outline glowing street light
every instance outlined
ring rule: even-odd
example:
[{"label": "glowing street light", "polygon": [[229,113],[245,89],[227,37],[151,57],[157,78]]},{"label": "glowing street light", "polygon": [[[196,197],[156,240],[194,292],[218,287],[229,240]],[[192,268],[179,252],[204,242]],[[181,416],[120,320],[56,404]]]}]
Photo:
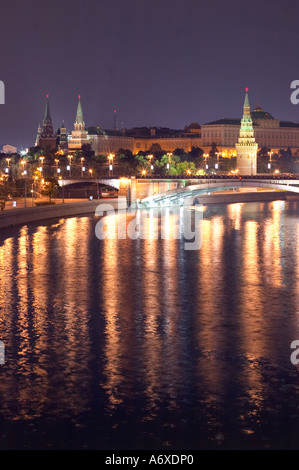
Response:
[{"label": "glowing street light", "polygon": [[209,155],[210,154],[206,153],[203,155],[205,159],[205,166],[207,170],[208,168],[207,160],[209,156]]},{"label": "glowing street light", "polygon": [[60,159],[55,159],[56,168],[56,172],[59,173],[60,173],[60,169],[58,168],[59,160]]},{"label": "glowing street light", "polygon": [[84,157],[81,157],[80,162],[81,160],[81,175],[83,178],[83,172],[85,171],[85,167],[83,165],[84,161]]},{"label": "glowing street light", "polygon": [[40,156],[39,158],[41,162],[41,166],[40,169],[42,176],[43,174],[43,166],[45,157],[44,156]]},{"label": "glowing street light", "polygon": [[268,151],[269,159],[268,168],[270,171],[271,172],[272,157],[272,154],[275,152],[271,151],[269,153]]},{"label": "glowing street light", "polygon": [[219,157],[221,154],[221,152],[216,152],[217,160],[217,162],[215,164],[215,169],[218,169],[219,167]]},{"label": "glowing street light", "polygon": [[25,167],[27,163],[26,160],[24,160],[20,161],[20,162],[23,167],[23,169],[22,174],[25,175],[27,174],[27,169],[26,171]]},{"label": "glowing street light", "polygon": [[170,168],[171,158],[173,154],[174,153],[170,152],[168,154],[167,152],[168,158],[168,162],[166,166],[166,167],[169,171]]},{"label": "glowing street light", "polygon": [[153,167],[154,169],[152,162],[153,156],[152,154],[147,156],[150,162],[150,176],[152,173]]},{"label": "glowing street light", "polygon": [[10,163],[11,158],[6,158],[7,166],[7,168],[5,168],[5,173],[9,173]]},{"label": "glowing street light", "polygon": [[27,192],[27,177],[26,179],[27,171],[25,168],[25,167],[27,163],[26,160],[21,160],[21,162],[20,162],[23,167],[23,170],[22,175],[24,175],[24,183],[25,181],[24,188],[24,205],[26,208],[27,204],[26,194]]},{"label": "glowing street light", "polygon": [[73,163],[71,163],[73,156],[74,155],[68,155],[67,157],[69,160],[69,166],[68,164],[67,169],[70,173],[69,174],[71,177],[71,164]]},{"label": "glowing street light", "polygon": [[109,175],[110,177],[113,173],[113,160],[115,156],[115,155],[111,153],[108,155],[109,165]]}]

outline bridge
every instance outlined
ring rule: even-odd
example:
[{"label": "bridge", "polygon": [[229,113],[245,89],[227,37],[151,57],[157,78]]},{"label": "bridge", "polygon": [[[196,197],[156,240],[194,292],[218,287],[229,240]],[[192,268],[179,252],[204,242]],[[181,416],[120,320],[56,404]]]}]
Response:
[{"label": "bridge", "polygon": [[90,183],[108,186],[118,190],[118,194],[127,198],[129,203],[136,202],[141,202],[146,207],[155,207],[177,205],[182,205],[195,198],[202,195],[213,192],[231,190],[237,188],[261,188],[267,190],[275,190],[299,193],[299,175],[282,175],[274,176],[269,174],[252,176],[220,175],[194,176],[186,178],[178,177],[161,177],[153,176],[152,178],[120,177],[91,178],[63,179],[59,180],[59,185],[63,187],[80,183]]},{"label": "bridge", "polygon": [[114,177],[102,177],[94,178],[96,177],[88,178],[79,177],[77,178],[62,178],[58,180],[58,183],[60,187],[65,187],[72,186],[77,184],[81,184],[90,185],[95,184],[107,186],[111,187],[118,190],[120,185],[120,180],[121,182],[122,178]]}]

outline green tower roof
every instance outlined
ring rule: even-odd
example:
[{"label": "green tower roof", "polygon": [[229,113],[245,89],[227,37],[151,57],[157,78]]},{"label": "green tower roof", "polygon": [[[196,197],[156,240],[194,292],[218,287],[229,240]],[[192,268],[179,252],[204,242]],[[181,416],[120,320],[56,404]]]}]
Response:
[{"label": "green tower roof", "polygon": [[244,104],[244,108],[247,107],[245,108],[250,108],[249,100],[248,95],[248,89],[246,86],[245,91],[245,97]]},{"label": "green tower roof", "polygon": [[79,99],[77,108],[76,119],[76,124],[83,124],[84,122],[82,107],[80,99],[80,94],[78,97]]}]

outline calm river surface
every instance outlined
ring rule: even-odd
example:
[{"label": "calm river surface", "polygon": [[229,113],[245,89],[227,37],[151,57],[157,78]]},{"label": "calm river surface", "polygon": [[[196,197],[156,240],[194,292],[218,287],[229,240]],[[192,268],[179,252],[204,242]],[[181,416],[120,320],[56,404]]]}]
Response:
[{"label": "calm river surface", "polygon": [[185,250],[183,240],[98,239],[95,235],[95,226],[99,219],[94,217],[78,217],[19,227],[0,231],[0,339],[5,343],[5,364],[0,366],[0,449],[214,449],[299,448],[299,366],[292,365],[290,343],[299,338],[299,203],[276,201],[271,203],[255,203],[203,206],[203,244],[199,250]]}]

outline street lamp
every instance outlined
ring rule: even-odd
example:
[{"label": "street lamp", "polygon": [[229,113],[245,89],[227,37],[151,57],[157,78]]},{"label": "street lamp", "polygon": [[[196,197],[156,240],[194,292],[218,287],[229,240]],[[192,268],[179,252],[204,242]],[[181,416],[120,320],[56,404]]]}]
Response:
[{"label": "street lamp", "polygon": [[273,151],[269,151],[271,152],[268,152],[269,158],[268,168],[270,171],[271,172],[272,157]]},{"label": "street lamp", "polygon": [[150,176],[152,174],[153,166],[151,162],[153,157],[153,155],[148,155],[148,158],[150,162]]},{"label": "street lamp", "polygon": [[208,169],[207,158],[208,160],[209,155],[210,154],[206,153],[203,155],[205,159],[205,168]]},{"label": "street lamp", "polygon": [[43,177],[43,166],[45,157],[44,156],[40,156],[39,158],[41,162],[41,165],[40,170]]},{"label": "street lamp", "polygon": [[85,171],[85,167],[83,166],[84,158],[85,157],[81,157],[80,161],[81,159],[81,175],[83,178],[83,172]]},{"label": "street lamp", "polygon": [[219,158],[220,152],[216,152],[217,160],[217,162],[215,164],[215,169],[218,169],[219,167]]},{"label": "street lamp", "polygon": [[56,166],[56,170],[57,174],[60,173],[60,169],[58,168],[59,160],[60,159],[55,159]]},{"label": "street lamp", "polygon": [[69,160],[69,164],[67,168],[68,169],[70,173],[69,174],[71,177],[71,161],[73,157],[72,155],[68,155],[67,157]]},{"label": "street lamp", "polygon": [[5,173],[7,173],[8,175],[9,171],[9,166],[11,158],[6,158],[7,166],[7,168],[5,168]]},{"label": "street lamp", "polygon": [[24,205],[26,208],[27,204],[26,194],[27,190],[27,170],[25,168],[27,162],[25,161],[27,160],[23,160],[19,163],[21,163],[23,167],[23,170],[22,175],[24,175],[24,183],[25,181],[24,190]]},{"label": "street lamp", "polygon": [[171,153],[173,152],[169,152],[168,154],[167,152],[168,158],[168,162],[166,166],[166,167],[169,171],[170,168],[171,158],[173,154]]},{"label": "street lamp", "polygon": [[109,175],[110,177],[113,173],[113,160],[115,156],[115,155],[111,153],[108,155],[109,165]]}]

